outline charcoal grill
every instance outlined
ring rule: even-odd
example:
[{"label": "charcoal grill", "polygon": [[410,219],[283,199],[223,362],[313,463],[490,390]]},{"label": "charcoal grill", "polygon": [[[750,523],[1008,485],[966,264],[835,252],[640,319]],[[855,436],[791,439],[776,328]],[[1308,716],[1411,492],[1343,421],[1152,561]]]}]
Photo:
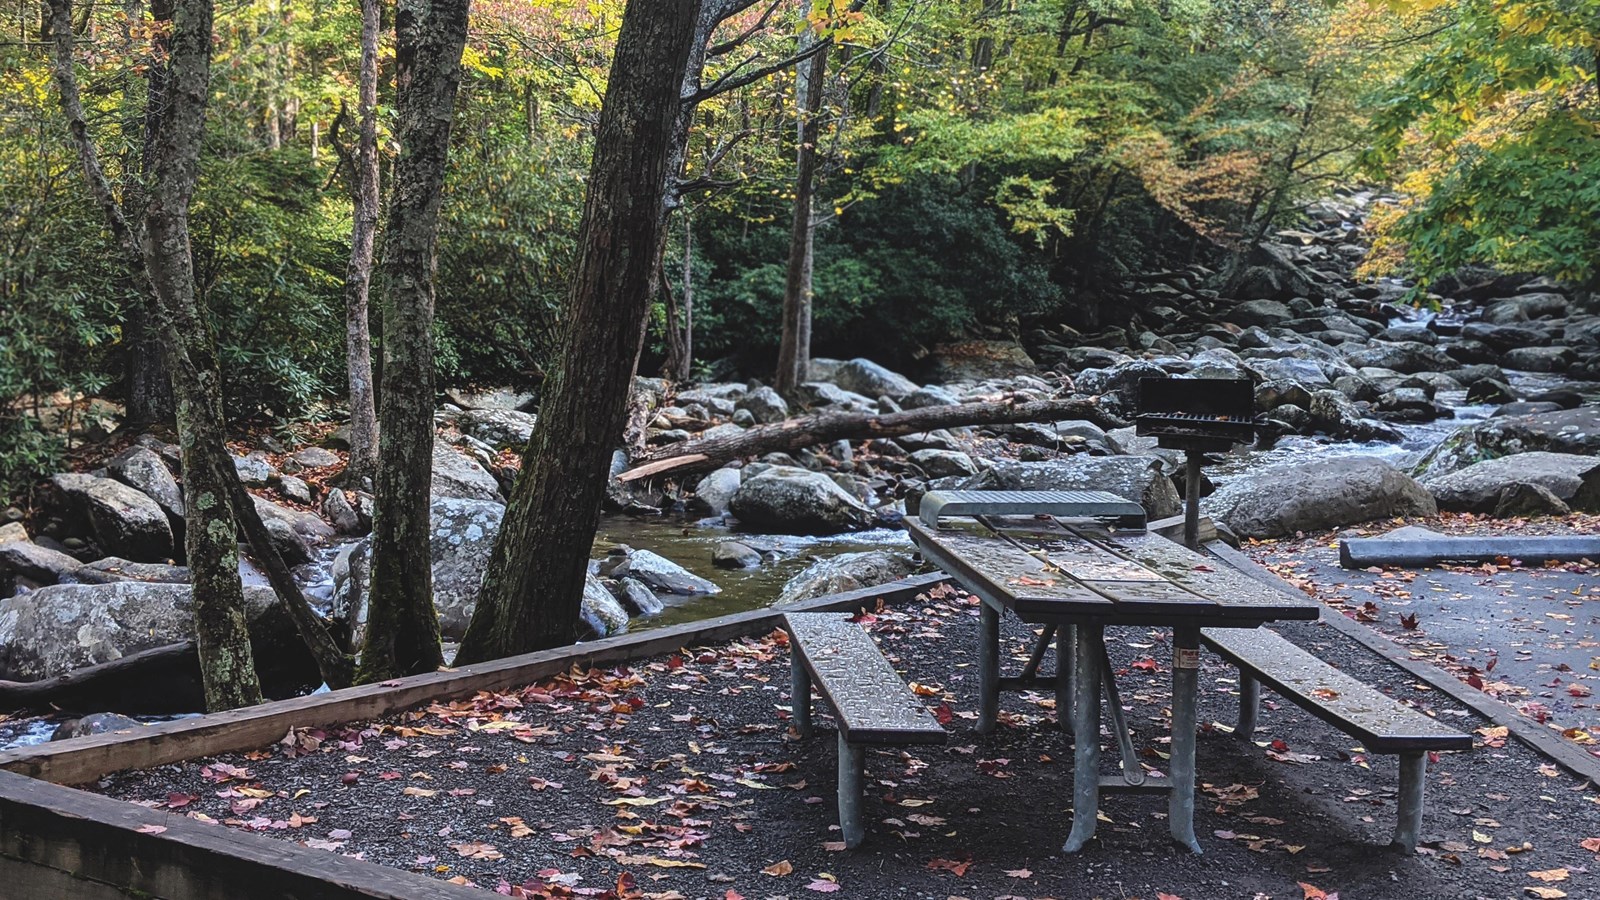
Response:
[{"label": "charcoal grill", "polygon": [[1254,441],[1257,430],[1265,421],[1255,413],[1253,382],[1247,379],[1146,378],[1141,380],[1135,434],[1156,438],[1160,448],[1186,451],[1185,543],[1192,549],[1198,549],[1200,470],[1205,452],[1226,452],[1236,444]]}]

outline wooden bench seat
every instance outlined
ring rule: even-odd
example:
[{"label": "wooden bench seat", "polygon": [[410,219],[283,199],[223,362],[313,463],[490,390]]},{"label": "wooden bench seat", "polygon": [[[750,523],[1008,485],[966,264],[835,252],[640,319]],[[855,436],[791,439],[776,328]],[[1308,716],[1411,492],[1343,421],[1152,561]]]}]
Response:
[{"label": "wooden bench seat", "polygon": [[1258,717],[1260,688],[1264,684],[1324,721],[1360,740],[1368,752],[1399,755],[1400,766],[1399,812],[1393,845],[1408,852],[1415,852],[1423,806],[1426,752],[1470,749],[1473,738],[1399,702],[1330,665],[1269,629],[1213,629],[1202,629],[1202,641],[1209,647],[1240,670],[1240,710],[1235,735],[1244,740],[1253,737]]},{"label": "wooden bench seat", "polygon": [[929,711],[892,668],[868,633],[839,613],[789,613],[784,615],[784,628],[790,636],[793,715],[797,731],[804,739],[812,736],[811,691],[813,684],[831,709],[838,724],[838,792],[841,829],[846,847],[857,847],[865,836],[861,808],[865,745],[942,744],[948,735]]}]

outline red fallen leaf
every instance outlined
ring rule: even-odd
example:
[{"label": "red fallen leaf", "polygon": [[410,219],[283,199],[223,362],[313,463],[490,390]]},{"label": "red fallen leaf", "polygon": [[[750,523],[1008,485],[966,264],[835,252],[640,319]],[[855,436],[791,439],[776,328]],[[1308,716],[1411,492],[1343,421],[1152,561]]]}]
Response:
[{"label": "red fallen leaf", "polygon": [[186,806],[198,800],[198,796],[192,794],[172,793],[169,794],[166,802],[166,806],[171,809],[178,809]]},{"label": "red fallen leaf", "polygon": [[1571,696],[1580,698],[1592,696],[1592,690],[1585,685],[1579,684],[1570,684],[1567,690]]},{"label": "red fallen leaf", "polygon": [[1297,882],[1298,886],[1302,889],[1304,895],[1303,900],[1338,900],[1338,893],[1329,893],[1313,885],[1303,882]]},{"label": "red fallen leaf", "polygon": [[745,896],[730,888],[726,890],[723,900],[745,900]]},{"label": "red fallen leaf", "polygon": [[948,703],[942,703],[932,710],[935,717],[939,724],[944,725],[950,724],[953,719],[953,712]]},{"label": "red fallen leaf", "polygon": [[1484,683],[1481,677],[1475,673],[1471,673],[1465,680],[1468,685],[1481,691],[1484,687]]},{"label": "red fallen leaf", "polygon": [[1285,741],[1281,739],[1274,739],[1270,746],[1272,750],[1282,753],[1288,751],[1289,747]]},{"label": "red fallen leaf", "polygon": [[1131,665],[1132,668],[1146,671],[1154,671],[1159,667],[1154,659],[1146,657],[1135,661]]},{"label": "red fallen leaf", "polygon": [[1580,845],[1584,850],[1596,853],[1600,853],[1600,837],[1592,837],[1582,841]]},{"label": "red fallen leaf", "polygon": [[1157,900],[1184,900],[1181,896],[1159,891],[1156,894]]},{"label": "red fallen leaf", "polygon": [[166,826],[150,824],[144,824],[135,829],[137,832],[143,834],[157,835],[163,833],[167,830]]},{"label": "red fallen leaf", "polygon": [[1484,671],[1491,674],[1498,662],[1498,655],[1491,656],[1485,667]]},{"label": "red fallen leaf", "polygon": [[1215,572],[1216,570],[1211,566],[1204,564],[1198,564],[1192,567],[1194,571],[1205,572]]},{"label": "red fallen leaf", "polygon": [[360,772],[351,771],[344,774],[341,778],[341,783],[347,785],[356,783],[359,778]]},{"label": "red fallen leaf", "polygon": [[842,887],[836,882],[830,881],[825,879],[817,878],[806,886],[808,890],[825,893],[838,892]]},{"label": "red fallen leaf", "polygon": [[1415,630],[1418,626],[1418,616],[1415,612],[1409,615],[1401,615],[1400,620],[1402,627],[1407,630]]},{"label": "red fallen leaf", "polygon": [[949,871],[958,877],[963,877],[971,865],[971,861],[957,861],[941,858],[935,858],[927,863],[928,869]]}]

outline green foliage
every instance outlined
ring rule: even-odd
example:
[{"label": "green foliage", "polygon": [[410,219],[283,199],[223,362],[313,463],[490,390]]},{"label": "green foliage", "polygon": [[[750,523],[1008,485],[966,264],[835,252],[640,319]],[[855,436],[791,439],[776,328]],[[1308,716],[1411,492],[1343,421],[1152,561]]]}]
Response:
[{"label": "green foliage", "polygon": [[1400,4],[1413,28],[1430,28],[1430,38],[1403,71],[1376,98],[1384,111],[1374,120],[1373,147],[1364,159],[1371,172],[1397,176],[1406,195],[1399,213],[1382,222],[1381,261],[1392,268],[1402,258],[1422,278],[1431,279],[1464,265],[1488,263],[1518,272],[1536,272],[1579,281],[1593,280],[1598,275],[1596,246],[1600,238],[1600,62],[1600,3],[1595,0],[1465,0],[1443,8],[1437,3]]},{"label": "green foliage", "polygon": [[[1042,262],[1014,240],[1002,215],[980,199],[960,191],[951,178],[919,177],[854,206],[847,215],[819,231],[816,249],[813,350],[816,355],[867,356],[909,364],[918,349],[955,338],[979,322],[1014,321],[1018,316],[1042,314],[1061,302],[1062,293],[1050,280]],[[702,355],[732,354],[754,367],[770,356],[778,344],[787,229],[777,225],[754,227],[725,219],[699,238],[701,251],[713,262],[710,284],[701,290],[696,332]]]}]

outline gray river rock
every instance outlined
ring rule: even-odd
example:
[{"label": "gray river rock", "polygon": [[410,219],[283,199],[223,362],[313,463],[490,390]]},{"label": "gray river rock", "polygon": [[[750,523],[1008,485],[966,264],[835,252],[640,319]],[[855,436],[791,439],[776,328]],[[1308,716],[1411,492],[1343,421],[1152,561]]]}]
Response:
[{"label": "gray river rock", "polygon": [[1600,459],[1584,455],[1531,451],[1482,461],[1426,481],[1425,485],[1436,499],[1441,509],[1481,513],[1494,513],[1508,490],[1512,490],[1514,504],[1521,508],[1554,508],[1535,493],[1531,498],[1515,499],[1515,488],[1526,485],[1538,486],[1571,509],[1592,511],[1600,508]]},{"label": "gray river rock", "polygon": [[1384,460],[1368,457],[1343,457],[1269,469],[1236,476],[1201,502],[1203,511],[1244,538],[1272,538],[1339,527],[1379,518],[1434,515],[1438,510],[1434,499],[1421,484]]}]

